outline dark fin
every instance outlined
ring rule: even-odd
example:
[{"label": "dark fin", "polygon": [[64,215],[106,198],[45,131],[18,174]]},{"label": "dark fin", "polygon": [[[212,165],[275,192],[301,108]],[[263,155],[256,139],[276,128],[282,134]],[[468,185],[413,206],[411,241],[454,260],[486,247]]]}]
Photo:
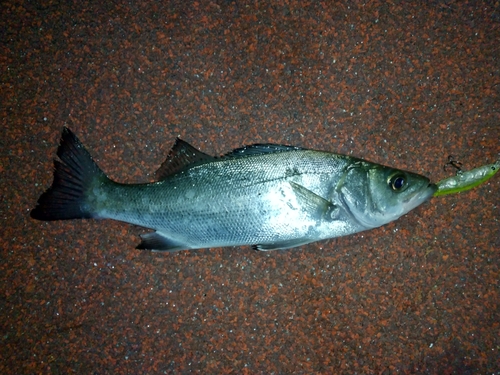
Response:
[{"label": "dark fin", "polygon": [[340,211],[339,207],[304,187],[303,186],[293,182],[289,182],[299,203],[301,210],[303,210],[314,220],[336,220]]},{"label": "dark fin", "polygon": [[166,159],[156,172],[157,179],[161,180],[186,168],[211,162],[216,160],[216,158],[202,152],[192,146],[179,138],[177,138],[174,145],[170,151]]},{"label": "dark fin", "polygon": [[288,240],[267,244],[260,244],[252,246],[255,250],[265,251],[276,250],[282,250],[300,246],[306,244],[316,241],[314,239],[306,238],[299,238],[297,239]]},{"label": "dark fin", "polygon": [[57,220],[65,220],[83,218],[92,218],[97,216],[91,210],[86,200],[86,190],[98,179],[104,181],[108,180],[79,140],[68,128],[64,126],[57,154],[62,161],[54,160],[54,177],[52,185],[47,191],[40,196],[36,206],[30,213],[31,217],[38,220],[44,220],[48,221]]},{"label": "dark fin", "polygon": [[224,155],[224,157],[241,157],[257,155],[273,153],[282,152],[302,150],[306,150],[303,148],[293,146],[274,144],[253,144],[236,149]]},{"label": "dark fin", "polygon": [[184,244],[175,241],[167,237],[159,232],[153,232],[141,235],[142,242],[135,248],[137,249],[150,250],[163,251],[167,251],[172,252],[189,249],[189,247]]}]

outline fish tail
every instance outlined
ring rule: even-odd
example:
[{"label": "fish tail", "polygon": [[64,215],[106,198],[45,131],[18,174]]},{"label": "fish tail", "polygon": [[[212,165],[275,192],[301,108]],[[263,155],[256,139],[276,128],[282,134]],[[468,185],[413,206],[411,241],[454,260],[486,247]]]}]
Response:
[{"label": "fish tail", "polygon": [[54,177],[52,185],[49,189],[40,196],[36,206],[30,213],[31,217],[38,220],[52,221],[55,220],[65,220],[83,218],[97,218],[98,216],[93,210],[88,198],[90,190],[98,184],[105,183],[110,180],[107,177],[97,165],[83,145],[75,135],[67,128],[64,126],[57,154],[61,161],[54,160]]}]

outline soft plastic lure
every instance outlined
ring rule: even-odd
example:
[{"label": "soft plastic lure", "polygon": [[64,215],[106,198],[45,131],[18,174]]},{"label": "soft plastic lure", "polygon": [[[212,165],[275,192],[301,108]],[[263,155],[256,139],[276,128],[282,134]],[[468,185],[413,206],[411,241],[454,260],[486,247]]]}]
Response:
[{"label": "soft plastic lure", "polygon": [[467,171],[463,171],[455,164],[462,165],[459,163],[451,161],[448,163],[459,169],[456,175],[437,182],[438,189],[433,196],[439,196],[457,193],[469,190],[485,182],[495,175],[500,168],[500,159],[494,163],[486,165]]}]

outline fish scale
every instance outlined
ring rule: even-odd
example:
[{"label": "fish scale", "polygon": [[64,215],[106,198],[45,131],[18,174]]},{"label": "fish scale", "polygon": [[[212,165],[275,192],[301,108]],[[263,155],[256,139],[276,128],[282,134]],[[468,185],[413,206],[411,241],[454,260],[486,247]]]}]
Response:
[{"label": "fish scale", "polygon": [[[248,244],[276,239],[282,240],[296,232],[304,234],[303,223],[297,222],[295,226],[288,224],[278,229],[279,220],[266,219],[266,215],[277,216],[277,211],[283,215],[293,215],[293,209],[285,204],[293,199],[293,193],[288,185],[289,181],[294,181],[320,195],[333,183],[321,175],[331,176],[341,169],[340,163],[333,159],[331,165],[323,163],[321,170],[310,160],[315,152],[301,150],[299,154],[284,159],[285,155],[278,155],[272,160],[267,155],[222,161],[216,161],[184,171],[153,185],[134,186],[131,190],[130,185],[103,186],[109,196],[117,198],[105,202],[106,207],[115,207],[114,211],[98,207],[94,209],[101,217],[119,220],[145,226],[164,233],[182,233],[192,241],[197,242],[218,240],[229,245],[238,240]],[[198,185],[204,187],[191,198],[190,194]],[[151,197],[148,205],[141,201],[144,196]],[[291,167],[300,173],[290,174]],[[302,213],[301,218],[306,221],[307,215]],[[269,208],[274,201],[276,208]],[[271,168],[261,168],[271,164]],[[323,184],[317,183],[323,179]],[[192,181],[197,181],[194,187]]]}]

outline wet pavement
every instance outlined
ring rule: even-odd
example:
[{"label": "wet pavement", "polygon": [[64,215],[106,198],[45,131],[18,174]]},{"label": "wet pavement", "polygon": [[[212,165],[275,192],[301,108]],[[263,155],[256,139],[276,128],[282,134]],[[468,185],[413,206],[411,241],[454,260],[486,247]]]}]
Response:
[{"label": "wet pavement", "polygon": [[268,142],[281,143],[348,154],[426,175],[436,182],[455,173],[442,167],[453,154],[467,170],[497,160],[500,154],[500,7],[495,2],[379,2],[346,4],[314,1],[256,2],[215,1],[71,2],[4,1],[0,25],[2,36],[0,210],[2,222],[0,279],[2,343],[0,353],[1,374],[66,373],[91,374],[286,374],[290,373],[387,374],[498,374],[500,370],[499,253],[500,177],[469,192],[436,198],[387,226],[351,236],[318,242],[287,251],[259,252],[247,247],[209,249],[166,254],[135,250],[142,228],[113,221],[38,222],[28,216],[40,194],[52,184],[52,162],[63,125],[70,127],[81,139],[101,167],[111,178],[127,183],[151,181],[177,136],[214,156],[246,144]]}]

